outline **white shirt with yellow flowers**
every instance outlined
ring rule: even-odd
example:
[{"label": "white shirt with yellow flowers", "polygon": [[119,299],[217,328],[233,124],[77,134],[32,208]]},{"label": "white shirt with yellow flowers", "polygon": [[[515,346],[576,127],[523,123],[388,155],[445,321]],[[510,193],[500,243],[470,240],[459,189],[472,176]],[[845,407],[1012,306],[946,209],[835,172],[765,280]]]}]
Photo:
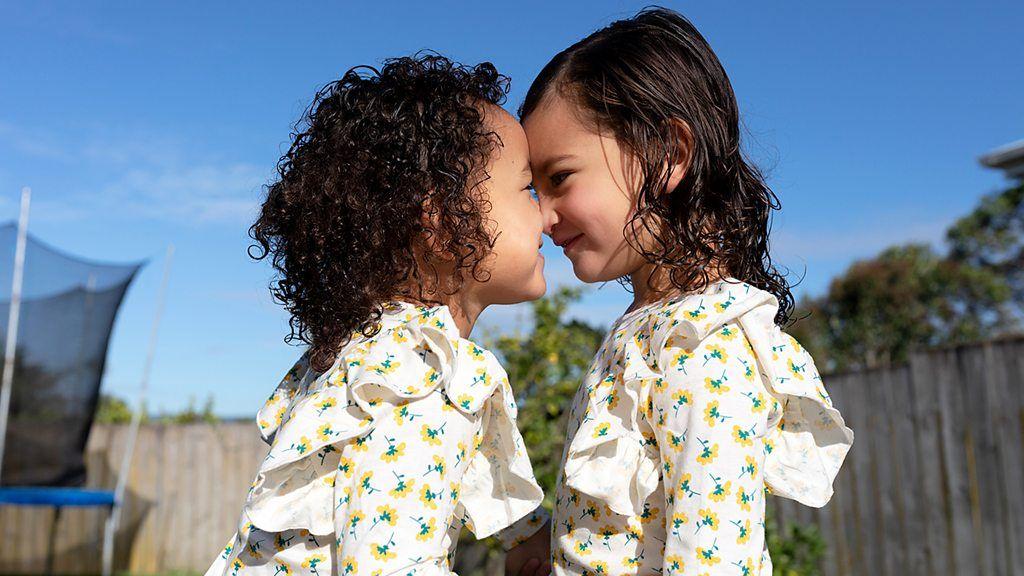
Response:
[{"label": "white shirt with yellow flowers", "polygon": [[556,575],[771,575],[772,568],[764,537],[765,497],[769,493],[820,508],[831,498],[833,481],[854,438],[828,397],[810,354],[773,323],[779,305],[774,295],[731,277],[711,284],[704,291],[640,308],[620,318],[605,339],[572,405],[553,518],[552,564]]},{"label": "white shirt with yellow flowers", "polygon": [[461,337],[447,307],[424,308],[401,302],[386,305],[379,332],[369,339],[358,334],[341,352],[332,368],[320,374],[311,371],[304,356],[291,370],[257,415],[261,434],[271,446],[250,489],[235,534],[207,572],[207,576],[253,574],[273,576],[351,574],[448,575],[461,526],[466,525],[478,539],[497,534],[506,550],[531,535],[547,521],[547,513],[539,506],[542,496],[516,424],[517,407],[505,372],[492,353]]}]

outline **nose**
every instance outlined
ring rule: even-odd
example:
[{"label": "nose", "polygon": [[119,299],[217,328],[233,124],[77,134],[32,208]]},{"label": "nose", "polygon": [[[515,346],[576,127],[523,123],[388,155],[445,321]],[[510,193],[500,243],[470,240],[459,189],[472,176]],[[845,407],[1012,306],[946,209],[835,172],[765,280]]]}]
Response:
[{"label": "nose", "polygon": [[560,219],[558,215],[554,201],[550,199],[546,199],[543,195],[539,195],[538,200],[542,218],[543,228],[543,233],[551,237],[553,227],[558,223]]}]

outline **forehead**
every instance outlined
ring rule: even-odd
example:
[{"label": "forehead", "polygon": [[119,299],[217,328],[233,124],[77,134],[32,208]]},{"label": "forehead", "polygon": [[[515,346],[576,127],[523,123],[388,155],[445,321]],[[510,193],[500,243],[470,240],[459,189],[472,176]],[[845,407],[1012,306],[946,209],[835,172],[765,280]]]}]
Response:
[{"label": "forehead", "polygon": [[536,153],[563,147],[574,140],[582,137],[595,135],[581,119],[579,108],[566,98],[554,91],[543,98],[539,104],[526,118],[523,123],[531,148],[531,152]]},{"label": "forehead", "polygon": [[488,104],[486,118],[490,128],[497,134],[501,141],[498,150],[498,154],[504,157],[528,154],[529,150],[526,135],[520,123],[509,113],[499,106]]}]

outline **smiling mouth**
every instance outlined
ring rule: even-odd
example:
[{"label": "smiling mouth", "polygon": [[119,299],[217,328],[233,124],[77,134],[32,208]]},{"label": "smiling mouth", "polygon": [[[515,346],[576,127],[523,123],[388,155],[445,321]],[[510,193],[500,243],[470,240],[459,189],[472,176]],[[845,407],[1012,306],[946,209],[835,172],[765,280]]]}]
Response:
[{"label": "smiling mouth", "polygon": [[582,238],[583,234],[578,234],[567,241],[559,245],[563,250],[563,252],[567,251],[578,242],[579,239]]}]

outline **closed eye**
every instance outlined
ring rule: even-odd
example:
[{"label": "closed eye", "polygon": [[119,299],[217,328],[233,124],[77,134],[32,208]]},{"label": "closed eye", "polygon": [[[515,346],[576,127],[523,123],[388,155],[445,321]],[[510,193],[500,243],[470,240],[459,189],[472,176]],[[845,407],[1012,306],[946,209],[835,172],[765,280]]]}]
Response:
[{"label": "closed eye", "polygon": [[549,179],[553,186],[557,187],[559,185],[573,172],[569,171],[563,171],[553,174]]}]

